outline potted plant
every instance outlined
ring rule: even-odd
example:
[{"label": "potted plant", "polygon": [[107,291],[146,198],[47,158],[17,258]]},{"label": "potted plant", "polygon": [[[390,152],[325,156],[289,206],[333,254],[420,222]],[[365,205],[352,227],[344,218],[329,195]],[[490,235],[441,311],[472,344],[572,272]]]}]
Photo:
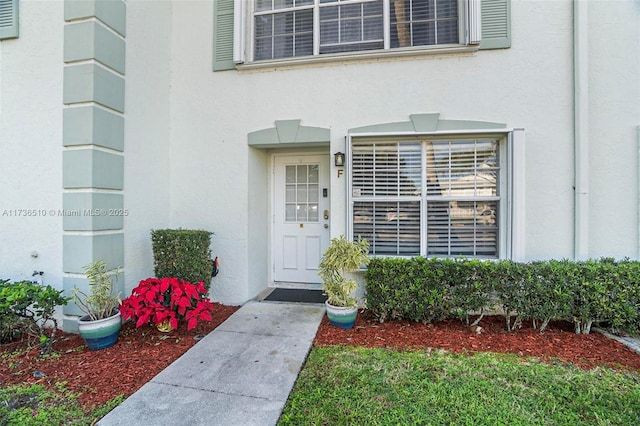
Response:
[{"label": "potted plant", "polygon": [[353,294],[357,287],[357,281],[347,278],[346,274],[359,270],[361,266],[367,265],[369,261],[368,255],[369,245],[368,240],[359,238],[357,242],[349,241],[342,235],[332,239],[330,244],[323,254],[319,274],[323,282],[323,292],[329,298],[325,303],[329,320],[332,325],[346,329],[352,328],[357,314],[357,300]]},{"label": "potted plant", "polygon": [[120,301],[119,294],[113,295],[114,280],[121,270],[107,271],[106,261],[98,260],[83,268],[89,282],[89,295],[74,287],[73,296],[75,305],[86,314],[78,319],[79,333],[91,351],[110,347],[117,341],[121,325],[121,316],[118,306]]},{"label": "potted plant", "polygon": [[120,308],[124,320],[131,319],[136,320],[136,327],[140,327],[145,324],[152,323],[161,331],[170,331],[179,327],[179,320],[185,320],[187,324],[187,330],[191,330],[197,326],[199,320],[206,321],[212,321],[213,305],[206,296],[207,290],[203,281],[196,284],[174,277],[152,278],[140,281],[139,285],[133,289],[131,295],[122,301]]}]

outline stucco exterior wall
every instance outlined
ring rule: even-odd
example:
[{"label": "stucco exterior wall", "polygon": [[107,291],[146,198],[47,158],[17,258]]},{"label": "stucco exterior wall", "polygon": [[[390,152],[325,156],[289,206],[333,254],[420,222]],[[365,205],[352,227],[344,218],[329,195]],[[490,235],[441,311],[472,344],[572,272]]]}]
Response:
[{"label": "stucco exterior wall", "polygon": [[[32,1],[20,1],[20,38],[0,41],[0,240],[0,278],[16,280],[32,279],[33,270],[44,271],[43,282],[62,290],[62,216],[57,215],[62,206],[62,143],[63,1]],[[27,216],[23,210],[35,209],[35,216]]]},{"label": "stucco exterior wall", "polygon": [[589,242],[591,256],[631,257],[638,258],[638,231],[638,170],[639,166],[638,127],[640,123],[640,24],[640,1],[595,1],[589,3],[589,97],[590,191]]},{"label": "stucco exterior wall", "polygon": [[151,230],[170,227],[170,194],[169,185],[171,174],[170,168],[169,143],[171,133],[170,122],[170,61],[172,24],[171,19],[171,3],[167,1],[151,2],[143,0],[127,0],[127,45],[126,70],[127,80],[125,102],[126,117],[125,138],[124,206],[129,212],[124,218],[125,248],[125,287],[127,296],[140,280],[153,276],[153,255],[151,245]]}]

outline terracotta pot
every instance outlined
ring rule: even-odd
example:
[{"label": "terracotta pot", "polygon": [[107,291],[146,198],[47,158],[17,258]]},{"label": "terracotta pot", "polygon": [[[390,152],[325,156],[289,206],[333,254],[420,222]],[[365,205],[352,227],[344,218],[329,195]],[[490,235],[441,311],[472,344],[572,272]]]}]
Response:
[{"label": "terracotta pot", "polygon": [[88,315],[82,317],[78,319],[79,334],[84,340],[90,350],[98,350],[110,347],[115,344],[118,338],[121,327],[121,316],[119,311],[115,309],[115,314],[108,318],[97,320],[91,320]]},{"label": "terracotta pot", "polygon": [[331,325],[345,329],[351,329],[354,325],[357,314],[357,307],[353,308],[347,307],[342,307],[330,305],[327,300],[325,303],[327,314]]}]

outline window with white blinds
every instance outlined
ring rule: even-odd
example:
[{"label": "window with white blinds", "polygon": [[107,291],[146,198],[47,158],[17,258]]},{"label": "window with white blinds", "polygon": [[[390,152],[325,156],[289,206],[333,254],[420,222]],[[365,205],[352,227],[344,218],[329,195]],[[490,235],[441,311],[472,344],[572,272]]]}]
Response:
[{"label": "window with white blinds", "polygon": [[469,0],[254,0],[253,22],[254,60],[265,60],[337,53],[438,45],[461,44],[460,25],[472,25],[473,19],[461,19],[469,14]]},{"label": "window with white blinds", "polygon": [[354,236],[369,239],[371,255],[409,255],[497,258],[499,253],[500,172],[499,139],[466,138],[462,139],[441,140],[352,142],[351,174],[352,226]]}]

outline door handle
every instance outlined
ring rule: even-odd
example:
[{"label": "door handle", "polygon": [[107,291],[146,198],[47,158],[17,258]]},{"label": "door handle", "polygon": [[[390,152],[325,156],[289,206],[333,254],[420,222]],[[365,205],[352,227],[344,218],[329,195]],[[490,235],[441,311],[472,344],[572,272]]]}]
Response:
[{"label": "door handle", "polygon": [[329,225],[325,223],[324,226],[325,229],[328,229]]},{"label": "door handle", "polygon": [[324,210],[323,214],[323,218],[326,220],[330,219],[329,218],[329,210]]}]

